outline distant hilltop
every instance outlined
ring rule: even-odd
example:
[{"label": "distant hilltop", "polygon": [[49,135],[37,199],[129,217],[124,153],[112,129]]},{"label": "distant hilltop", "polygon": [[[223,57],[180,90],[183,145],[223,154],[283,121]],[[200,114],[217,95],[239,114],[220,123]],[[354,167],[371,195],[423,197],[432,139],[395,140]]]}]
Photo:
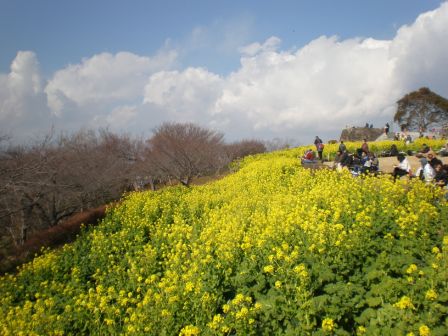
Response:
[{"label": "distant hilltop", "polygon": [[343,130],[340,137],[340,141],[362,141],[363,139],[367,139],[367,141],[374,141],[378,139],[384,132],[384,128],[378,128],[356,127],[350,127]]}]

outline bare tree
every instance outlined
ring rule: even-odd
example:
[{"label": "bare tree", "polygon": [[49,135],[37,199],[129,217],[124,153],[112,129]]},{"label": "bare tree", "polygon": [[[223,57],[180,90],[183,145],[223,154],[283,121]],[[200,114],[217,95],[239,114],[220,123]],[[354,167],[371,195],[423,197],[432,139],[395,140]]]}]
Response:
[{"label": "bare tree", "polygon": [[269,153],[270,152],[278,150],[287,149],[298,145],[296,140],[289,138],[275,138],[273,139],[265,142],[266,149]]},{"label": "bare tree", "polygon": [[48,136],[42,141],[27,147],[11,147],[3,151],[0,160],[0,229],[2,236],[9,235],[8,241],[20,245],[27,240],[29,233],[59,224],[68,217],[84,209],[98,206],[120,198],[124,191],[129,190],[136,176],[141,173],[139,163],[143,158],[143,141],[132,139],[126,135],[116,135],[107,130],[97,131],[81,131],[72,135]]},{"label": "bare tree", "polygon": [[165,176],[170,176],[177,180],[185,186],[189,186],[192,177],[209,174],[217,170],[222,162],[221,158],[223,154],[223,135],[214,131],[206,129],[191,123],[165,123],[155,129],[153,137],[149,141],[149,145],[153,166]]},{"label": "bare tree", "polygon": [[258,140],[251,139],[247,139],[228,144],[225,146],[229,161],[233,161],[233,160],[245,157],[245,156],[257,154],[266,152],[266,146],[262,141]]},{"label": "bare tree", "polygon": [[46,176],[45,161],[45,151],[52,136],[48,135],[41,141],[28,148],[17,146],[4,149],[0,161],[0,221],[2,234],[9,233],[14,243],[19,244],[23,243],[27,238],[28,232],[33,223],[32,214],[38,201],[40,201],[42,194],[41,187]]}]

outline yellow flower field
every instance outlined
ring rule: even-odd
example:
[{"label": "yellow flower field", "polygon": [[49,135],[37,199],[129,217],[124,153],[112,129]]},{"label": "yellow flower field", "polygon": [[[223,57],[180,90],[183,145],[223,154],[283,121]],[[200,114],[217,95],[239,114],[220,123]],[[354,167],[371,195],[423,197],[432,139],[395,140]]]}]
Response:
[{"label": "yellow flower field", "polygon": [[[23,267],[17,274],[4,276],[0,282],[0,334],[5,335],[355,335],[446,335],[448,322],[448,207],[441,190],[416,180],[401,180],[394,183],[390,176],[352,178],[348,172],[340,173],[328,170],[313,171],[302,168],[297,158],[306,147],[245,158],[239,165],[237,172],[211,184],[191,188],[175,187],[156,192],[141,192],[127,195],[121,205],[111,209],[102,224],[86,231],[73,243],[55,251],[49,251]],[[374,144],[378,150],[389,149],[391,142]],[[334,154],[338,145],[327,145],[325,151]],[[359,144],[351,143],[347,147],[356,149]]]}]

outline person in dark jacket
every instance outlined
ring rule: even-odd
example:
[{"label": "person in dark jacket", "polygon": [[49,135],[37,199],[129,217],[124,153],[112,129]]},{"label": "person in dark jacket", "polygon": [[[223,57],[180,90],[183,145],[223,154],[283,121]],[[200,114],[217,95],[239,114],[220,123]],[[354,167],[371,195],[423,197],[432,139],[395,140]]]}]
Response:
[{"label": "person in dark jacket", "polygon": [[440,164],[441,165],[443,164],[441,160],[437,158],[435,152],[434,153],[431,149],[426,155],[428,161],[433,168],[434,170],[436,166],[436,165]]},{"label": "person in dark jacket", "polygon": [[441,163],[437,163],[434,169],[436,174],[435,175],[434,180],[436,183],[438,185],[443,187],[448,185],[448,172],[446,168],[448,168],[448,167],[444,168],[444,167]]},{"label": "person in dark jacket", "polygon": [[342,153],[346,151],[346,149],[347,151],[346,146],[342,140],[341,139],[339,146],[339,151]]},{"label": "person in dark jacket", "polygon": [[318,156],[320,161],[323,161],[323,153],[324,145],[322,140],[317,136],[316,137],[314,143],[316,147],[317,153],[318,151]]}]

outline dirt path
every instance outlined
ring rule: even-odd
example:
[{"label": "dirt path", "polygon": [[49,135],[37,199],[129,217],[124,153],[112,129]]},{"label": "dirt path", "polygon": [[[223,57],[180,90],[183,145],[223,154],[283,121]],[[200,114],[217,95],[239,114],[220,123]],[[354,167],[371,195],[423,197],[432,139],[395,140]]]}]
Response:
[{"label": "dirt path", "polygon": [[[394,168],[394,165],[398,165],[398,161],[396,157],[382,157],[377,159],[379,159],[379,168],[382,172],[387,173],[392,173]],[[420,166],[420,159],[414,156],[407,156],[407,158],[411,166],[411,169],[414,174],[416,171]],[[438,157],[444,164],[448,164],[448,157]],[[329,166],[333,166],[333,162],[325,162],[324,164]]]},{"label": "dirt path", "polygon": [[[384,158],[379,158],[379,164],[380,170],[384,172],[389,173],[393,172],[393,166],[398,164],[398,161],[396,157],[386,157]],[[420,159],[414,156],[407,156],[407,158],[411,166],[412,172],[415,173],[417,169],[421,166],[419,159],[420,161]],[[444,164],[448,164],[448,157],[438,157]]]}]

